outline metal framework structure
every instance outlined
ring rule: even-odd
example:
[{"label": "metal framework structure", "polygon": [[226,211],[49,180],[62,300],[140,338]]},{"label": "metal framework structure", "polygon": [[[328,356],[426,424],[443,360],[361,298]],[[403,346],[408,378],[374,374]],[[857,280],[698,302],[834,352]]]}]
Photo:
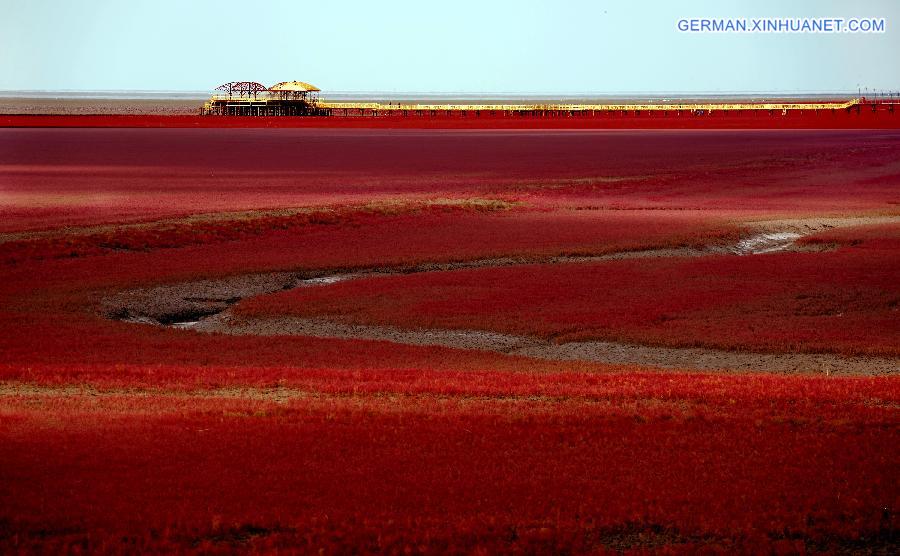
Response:
[{"label": "metal framework structure", "polygon": [[265,85],[255,82],[239,81],[241,82],[230,82],[219,86],[215,90],[224,92],[231,97],[235,96],[239,97],[256,98],[260,93],[264,93],[269,90]]}]

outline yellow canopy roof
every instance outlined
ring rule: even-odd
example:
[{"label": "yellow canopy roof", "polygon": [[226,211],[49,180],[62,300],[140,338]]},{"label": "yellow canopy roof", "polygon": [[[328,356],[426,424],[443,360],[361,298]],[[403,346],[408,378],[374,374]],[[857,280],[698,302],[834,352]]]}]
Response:
[{"label": "yellow canopy roof", "polygon": [[270,91],[285,91],[308,92],[318,92],[320,89],[308,83],[297,81],[291,81],[287,82],[281,82],[269,88]]}]

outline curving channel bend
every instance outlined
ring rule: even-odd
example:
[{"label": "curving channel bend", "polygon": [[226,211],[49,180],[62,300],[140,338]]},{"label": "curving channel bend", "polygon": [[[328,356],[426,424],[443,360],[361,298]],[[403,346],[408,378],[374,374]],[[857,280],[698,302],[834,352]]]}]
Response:
[{"label": "curving channel bend", "polygon": [[[579,257],[511,257],[448,263],[432,263],[409,266],[362,268],[332,271],[281,272],[235,276],[221,279],[195,281],[120,292],[103,300],[100,312],[108,318],[134,324],[167,327],[205,333],[275,336],[304,336],[393,342],[401,344],[491,351],[531,358],[698,370],[729,370],[836,375],[900,375],[900,359],[861,356],[853,357],[822,353],[774,353],[742,352],[702,348],[674,348],[600,341],[585,341],[558,343],[542,338],[510,335],[481,330],[403,329],[394,327],[349,324],[331,320],[288,317],[249,318],[236,316],[230,308],[243,299],[294,288],[323,287],[342,281],[379,276],[529,264],[571,264],[628,258],[687,257],[729,254],[737,256],[767,253],[778,251],[823,250],[819,247],[797,246],[794,241],[806,234],[796,228],[786,230],[766,231],[744,239],[732,246],[648,250]],[[822,229],[806,225],[809,232]]]}]

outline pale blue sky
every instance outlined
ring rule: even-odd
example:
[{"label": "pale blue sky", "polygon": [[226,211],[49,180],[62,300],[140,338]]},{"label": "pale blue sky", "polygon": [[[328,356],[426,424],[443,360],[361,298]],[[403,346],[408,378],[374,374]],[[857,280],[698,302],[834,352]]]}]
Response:
[{"label": "pale blue sky", "polygon": [[[532,1],[446,0],[439,2],[388,0],[384,1],[176,0],[0,0],[0,89],[52,89],[207,90],[230,80],[255,80],[269,85],[282,80],[305,80],[329,91],[600,93],[611,92],[847,91],[860,85],[900,89],[900,2],[894,1],[614,1]],[[885,34],[794,35],[728,34],[679,34],[675,22],[682,17],[763,17],[885,17],[887,22]]]}]

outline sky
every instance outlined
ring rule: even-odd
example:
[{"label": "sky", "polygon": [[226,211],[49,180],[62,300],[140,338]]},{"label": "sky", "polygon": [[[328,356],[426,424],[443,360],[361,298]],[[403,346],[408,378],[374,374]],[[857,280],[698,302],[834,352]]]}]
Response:
[{"label": "sky", "polygon": [[[318,1],[244,0],[0,0],[0,90],[140,90],[207,91],[226,81],[258,81],[267,85],[286,80],[305,80],[327,91],[520,93],[715,92],[846,92],[861,87],[900,90],[900,2],[891,0],[697,1],[557,1],[423,0]],[[885,17],[885,32],[880,34],[788,34],[682,33],[676,28],[679,18]]]}]

